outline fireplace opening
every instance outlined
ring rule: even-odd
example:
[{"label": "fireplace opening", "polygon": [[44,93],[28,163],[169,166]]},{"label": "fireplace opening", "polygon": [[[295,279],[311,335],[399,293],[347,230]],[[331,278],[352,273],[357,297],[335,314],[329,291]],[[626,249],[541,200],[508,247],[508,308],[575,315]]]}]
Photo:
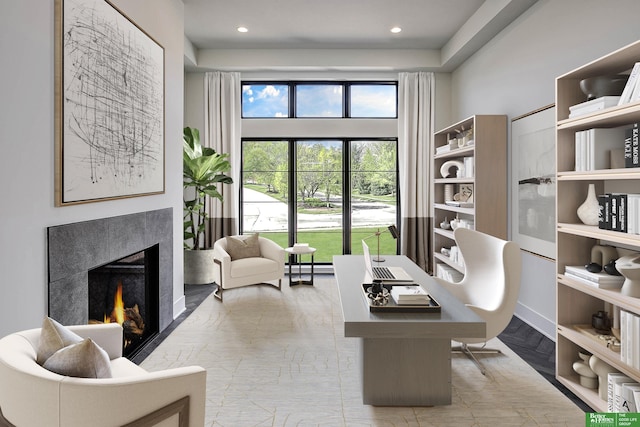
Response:
[{"label": "fireplace opening", "polygon": [[158,312],[159,308],[159,244],[89,270],[88,281],[89,323],[119,323],[123,328],[124,335],[123,350],[123,355],[130,359],[142,350],[159,332]]}]

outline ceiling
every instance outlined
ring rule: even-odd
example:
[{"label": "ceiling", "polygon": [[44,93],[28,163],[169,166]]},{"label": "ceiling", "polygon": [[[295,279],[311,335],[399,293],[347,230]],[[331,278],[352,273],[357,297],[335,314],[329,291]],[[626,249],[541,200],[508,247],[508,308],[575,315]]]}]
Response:
[{"label": "ceiling", "polygon": [[[416,49],[439,53],[444,57],[440,65],[445,68],[456,66],[483,45],[533,4],[537,0],[183,0],[185,13],[185,36],[192,44],[195,52],[224,50],[289,49],[342,49],[377,50]],[[389,30],[395,26],[401,27],[403,31],[394,34]],[[246,27],[249,32],[241,33],[236,30],[240,26]]]}]

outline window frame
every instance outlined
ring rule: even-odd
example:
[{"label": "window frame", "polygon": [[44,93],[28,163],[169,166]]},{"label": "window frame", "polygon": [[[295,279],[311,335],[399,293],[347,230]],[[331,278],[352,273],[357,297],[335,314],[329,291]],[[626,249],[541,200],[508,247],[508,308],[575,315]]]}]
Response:
[{"label": "window frame", "polygon": [[[314,120],[315,119],[352,119],[356,120],[361,119],[385,119],[398,120],[398,82],[394,80],[351,80],[347,81],[335,80],[257,80],[241,80],[241,93],[246,85],[277,85],[288,86],[288,107],[289,109],[287,117],[248,117],[244,116],[244,100],[241,95],[241,119],[251,120],[256,119],[275,119],[279,120],[296,119]],[[299,117],[296,107],[296,102],[297,86],[310,86],[312,85],[323,85],[342,86],[342,116],[324,117]],[[351,117],[351,88],[354,86],[395,86],[395,116],[378,116],[356,117]]]},{"label": "window frame", "polygon": [[[244,142],[267,142],[271,141],[284,142],[288,143],[288,182],[293,184],[288,185],[288,223],[287,229],[289,246],[293,246],[297,238],[297,170],[296,166],[297,160],[297,143],[308,141],[339,141],[342,145],[342,198],[344,205],[349,206],[350,213],[352,200],[351,193],[351,180],[353,172],[351,165],[351,153],[352,143],[363,141],[380,141],[395,142],[396,146],[395,176],[396,186],[396,228],[401,229],[401,212],[398,147],[398,138],[390,137],[353,137],[347,138],[325,137],[274,138],[242,137],[241,142],[241,148],[240,181],[238,207],[239,218],[244,218],[244,199],[243,195],[244,181]],[[342,218],[342,242],[343,254],[351,254],[353,249],[351,245],[352,231],[351,215],[343,209]],[[401,242],[400,236],[396,241],[396,254],[400,254]],[[240,234],[244,233],[244,221],[240,220],[238,225]],[[320,262],[319,264],[331,265],[331,262]]]}]

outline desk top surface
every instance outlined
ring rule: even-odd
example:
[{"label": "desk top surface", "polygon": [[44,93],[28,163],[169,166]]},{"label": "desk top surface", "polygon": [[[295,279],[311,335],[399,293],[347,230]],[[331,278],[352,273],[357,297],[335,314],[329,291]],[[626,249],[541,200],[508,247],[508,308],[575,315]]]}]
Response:
[{"label": "desk top surface", "polygon": [[386,261],[382,263],[374,263],[374,265],[402,267],[411,275],[415,283],[419,284],[439,302],[442,308],[440,313],[392,313],[370,312],[361,288],[362,283],[369,282],[365,269],[364,259],[362,255],[342,255],[333,257],[333,265],[340,298],[346,337],[381,338],[467,338],[484,336],[486,328],[485,322],[477,315],[444,289],[430,276],[405,256],[385,256]]}]

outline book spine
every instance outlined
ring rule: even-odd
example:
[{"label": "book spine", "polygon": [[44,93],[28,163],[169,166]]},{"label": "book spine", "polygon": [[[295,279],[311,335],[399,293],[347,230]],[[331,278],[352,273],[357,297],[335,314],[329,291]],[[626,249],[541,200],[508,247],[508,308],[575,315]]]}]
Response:
[{"label": "book spine", "polygon": [[636,234],[636,219],[637,215],[636,211],[637,207],[636,203],[637,195],[635,194],[627,194],[627,216],[626,214],[627,222],[627,234]]},{"label": "book spine", "polygon": [[627,168],[633,167],[632,160],[632,146],[633,128],[629,128],[625,130],[624,152],[625,166]]},{"label": "book spine", "polygon": [[604,194],[597,197],[599,205],[598,218],[598,227],[601,229],[608,230],[610,226],[609,209],[609,194]]},{"label": "book spine", "polygon": [[618,199],[618,195],[614,194],[610,194],[610,230],[615,231],[619,231],[618,214],[618,205],[619,201]]},{"label": "book spine", "polygon": [[[574,138],[574,147],[575,151],[574,155],[575,159],[575,163],[574,170],[577,171],[582,171],[581,164],[581,135],[583,131],[579,131],[575,133]],[[626,155],[625,157],[625,162],[626,160]]]},{"label": "book spine", "polygon": [[632,140],[631,157],[631,161],[632,167],[640,167],[639,148],[639,123],[634,123],[632,129]]},{"label": "book spine", "polygon": [[627,332],[628,312],[624,310],[621,310],[620,315],[620,355],[622,363],[627,363],[627,344],[628,346],[627,339],[628,339]]},{"label": "book spine", "polygon": [[619,200],[618,210],[619,212],[619,222],[618,220],[619,227],[619,231],[626,233],[627,231],[627,213],[628,209],[627,194],[618,194]]}]

